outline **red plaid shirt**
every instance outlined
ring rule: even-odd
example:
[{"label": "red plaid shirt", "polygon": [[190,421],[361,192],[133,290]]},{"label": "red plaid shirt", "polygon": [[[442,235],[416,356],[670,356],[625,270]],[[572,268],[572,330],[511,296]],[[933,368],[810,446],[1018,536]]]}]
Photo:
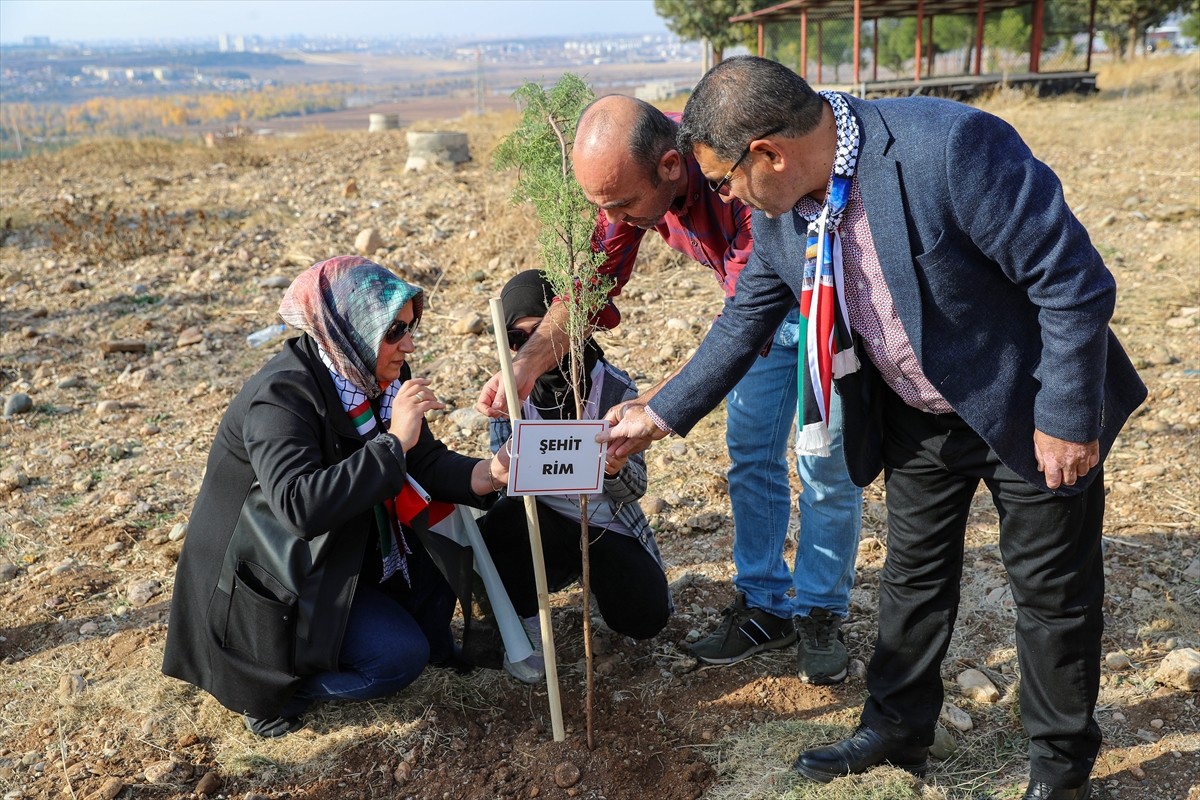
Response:
[{"label": "red plaid shirt", "polygon": [[[661,235],[669,247],[710,268],[728,298],[734,295],[737,278],[747,262],[752,250],[751,231],[751,208],[734,199],[727,203],[716,193],[711,191],[695,159],[690,156],[683,156],[688,178],[687,193],[675,202],[654,230]],[[622,317],[614,302],[631,276],[645,230],[622,222],[611,223],[601,209],[599,213],[593,242],[607,254],[607,259],[599,269],[600,274],[611,277],[614,281],[607,306],[598,313],[594,321],[598,327],[608,329],[615,327]],[[679,114],[667,114],[668,118],[678,123]]]}]

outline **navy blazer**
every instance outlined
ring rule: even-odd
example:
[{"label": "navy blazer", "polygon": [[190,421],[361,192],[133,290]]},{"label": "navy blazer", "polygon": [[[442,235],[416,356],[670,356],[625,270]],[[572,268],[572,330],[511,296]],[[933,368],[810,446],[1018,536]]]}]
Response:
[{"label": "navy blazer", "polygon": [[[1084,229],[1066,205],[1060,181],[1049,167],[1037,160],[1013,128],[995,116],[956,102],[921,97],[871,101],[847,97],[862,132],[857,177],[874,246],[899,317],[926,376],[957,412],[1017,474],[1035,486],[1047,489],[1033,450],[1033,429],[1079,444],[1099,439],[1103,459],[1128,416],[1146,397],[1146,389],[1108,325],[1115,303],[1115,283]],[[757,210],[753,217],[754,251],[738,282],[738,288],[691,361],[649,404],[680,435],[718,404],[748,368],[800,295],[807,224],[797,213],[771,219]],[[862,370],[837,382],[844,409],[845,453],[852,480],[865,487],[881,471],[882,380],[859,346]],[[1094,470],[1059,493],[1080,492],[1098,472]]]}]

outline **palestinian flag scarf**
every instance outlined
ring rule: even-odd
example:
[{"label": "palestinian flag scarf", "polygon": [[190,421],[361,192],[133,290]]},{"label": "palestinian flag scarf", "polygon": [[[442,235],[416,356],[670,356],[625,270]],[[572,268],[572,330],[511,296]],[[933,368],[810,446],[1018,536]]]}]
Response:
[{"label": "palestinian flag scarf", "polygon": [[806,256],[801,297],[797,377],[800,425],[795,446],[797,455],[829,456],[831,439],[828,427],[833,380],[858,370],[859,365],[853,346],[845,298],[841,239],[838,228],[849,200],[859,149],[859,127],[844,98],[838,93],[823,91],[821,95],[832,107],[837,129],[836,155],[823,206],[814,215],[801,214],[808,222]]},{"label": "palestinian flag scarf", "polygon": [[[360,389],[338,372],[332,359],[319,344],[318,351],[333,380],[343,407],[360,436],[366,441],[384,432],[384,425],[390,420],[392,404],[401,383],[395,380],[384,390],[380,400],[380,415],[383,425],[378,421],[370,401]],[[373,508],[379,533],[379,546],[382,559],[382,583],[397,572],[401,573],[407,584],[411,585],[407,557],[412,551],[405,537],[402,524],[397,512],[397,502],[402,495],[394,499],[387,499]],[[405,491],[412,491],[411,487],[406,484]]]}]

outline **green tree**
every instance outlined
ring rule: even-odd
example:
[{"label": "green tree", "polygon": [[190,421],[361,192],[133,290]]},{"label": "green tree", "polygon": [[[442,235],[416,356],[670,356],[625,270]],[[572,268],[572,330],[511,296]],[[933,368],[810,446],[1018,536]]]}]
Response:
[{"label": "green tree", "polygon": [[[519,169],[512,202],[531,205],[540,224],[539,241],[543,273],[568,309],[566,329],[569,339],[570,379],[575,389],[576,419],[583,419],[583,348],[591,319],[605,304],[612,281],[599,275],[598,269],[605,259],[603,252],[593,252],[592,237],[595,226],[595,211],[574,176],[569,159],[577,120],[594,95],[586,83],[575,75],[566,74],[547,92],[539,83],[526,83],[513,94],[522,109],[522,119],[516,129],[496,147],[493,163],[496,170]],[[593,745],[593,664],[590,614],[584,613],[584,638],[586,665],[586,723],[588,748]],[[588,512],[587,495],[580,495],[583,608],[589,608],[590,574]]]},{"label": "green tree", "polygon": [[662,18],[671,32],[687,40],[708,40],[713,48],[715,62],[722,61],[724,50],[742,43],[754,51],[757,34],[756,27],[746,23],[732,24],[728,21],[730,17],[748,13],[775,4],[775,0],[654,0],[655,12]]},{"label": "green tree", "polygon": [[1179,0],[1108,0],[1097,10],[1098,22],[1111,32],[1115,40],[1123,42],[1125,55],[1130,59],[1139,52],[1141,43],[1147,30],[1162,23],[1168,16],[1179,8]]},{"label": "green tree", "polygon": [[916,28],[916,21],[914,17],[888,18],[879,20],[878,52],[877,56],[879,63],[898,75],[905,71],[905,66],[914,56],[914,47]]},{"label": "green tree", "polygon": [[1181,24],[1181,35],[1192,40],[1196,40],[1200,39],[1200,13],[1191,13],[1185,18]]}]

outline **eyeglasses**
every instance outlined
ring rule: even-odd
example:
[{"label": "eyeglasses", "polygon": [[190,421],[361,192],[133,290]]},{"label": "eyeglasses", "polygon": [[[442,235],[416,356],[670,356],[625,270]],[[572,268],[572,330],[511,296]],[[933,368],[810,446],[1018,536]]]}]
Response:
[{"label": "eyeglasses", "polygon": [[521,329],[507,329],[507,338],[509,346],[512,351],[517,351],[529,341],[531,334]]},{"label": "eyeglasses", "polygon": [[398,343],[407,335],[414,333],[418,326],[419,320],[415,319],[411,322],[407,322],[403,320],[397,319],[385,330],[383,337],[383,341],[389,345],[394,345]]},{"label": "eyeglasses", "polygon": [[776,127],[756,138],[751,140],[738,158],[733,164],[725,175],[718,181],[707,180],[707,185],[710,190],[723,196],[728,196],[730,190],[729,183],[738,167],[749,153],[753,142],[778,133],[783,130],[785,126],[781,125]]}]

